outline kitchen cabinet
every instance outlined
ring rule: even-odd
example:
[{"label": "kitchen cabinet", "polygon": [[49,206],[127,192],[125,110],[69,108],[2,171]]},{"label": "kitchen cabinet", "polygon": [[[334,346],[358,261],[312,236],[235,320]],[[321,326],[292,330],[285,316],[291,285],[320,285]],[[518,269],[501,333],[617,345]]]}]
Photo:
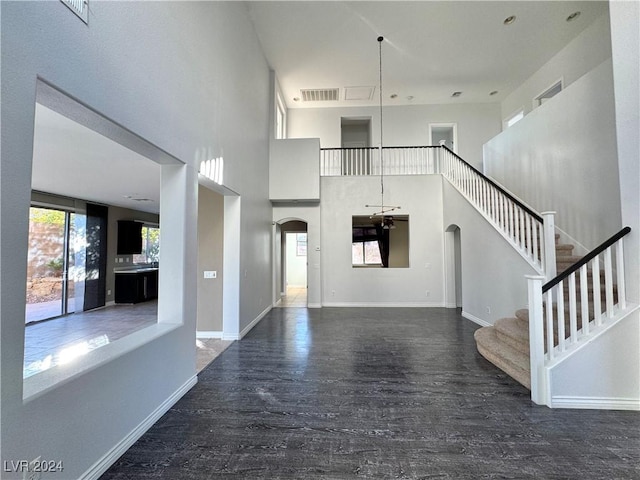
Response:
[{"label": "kitchen cabinet", "polygon": [[158,294],[158,269],[142,269],[138,270],[132,270],[124,272],[115,272],[115,303],[123,303],[134,304],[157,298]]}]

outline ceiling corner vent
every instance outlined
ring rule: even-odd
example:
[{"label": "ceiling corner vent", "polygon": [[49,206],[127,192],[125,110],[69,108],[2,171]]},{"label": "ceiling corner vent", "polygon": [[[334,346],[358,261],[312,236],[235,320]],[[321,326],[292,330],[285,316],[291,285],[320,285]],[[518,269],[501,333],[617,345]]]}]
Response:
[{"label": "ceiling corner vent", "polygon": [[88,24],[88,0],[59,0],[74,13],[86,24]]},{"label": "ceiling corner vent", "polygon": [[308,102],[339,101],[339,88],[332,88],[330,89],[305,89],[301,90],[301,97],[303,101]]}]

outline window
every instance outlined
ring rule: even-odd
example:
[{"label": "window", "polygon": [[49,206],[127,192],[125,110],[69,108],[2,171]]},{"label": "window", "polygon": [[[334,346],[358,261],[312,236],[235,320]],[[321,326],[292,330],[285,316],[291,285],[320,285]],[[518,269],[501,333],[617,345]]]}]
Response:
[{"label": "window", "polygon": [[524,109],[520,109],[520,110],[509,117],[504,121],[504,128],[506,128],[510,127],[519,121],[524,117]]},{"label": "window", "polygon": [[306,256],[307,254],[307,234],[305,233],[297,233],[296,236],[296,255],[299,256]]},{"label": "window", "polygon": [[541,105],[562,91],[562,78],[548,88],[542,93],[534,98],[534,108]]},{"label": "window", "polygon": [[283,103],[280,95],[276,93],[276,124],[275,139],[282,139],[286,138],[286,110]]},{"label": "window", "polygon": [[160,245],[159,241],[160,237],[160,231],[159,227],[146,225],[142,227],[142,253],[140,254],[133,255],[133,263],[150,263],[159,261],[159,257]]}]

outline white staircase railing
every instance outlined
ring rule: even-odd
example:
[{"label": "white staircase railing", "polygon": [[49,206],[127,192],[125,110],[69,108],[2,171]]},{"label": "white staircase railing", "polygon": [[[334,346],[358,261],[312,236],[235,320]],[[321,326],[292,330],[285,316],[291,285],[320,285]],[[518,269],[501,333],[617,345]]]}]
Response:
[{"label": "white staircase railing", "polygon": [[447,178],[467,199],[512,245],[539,273],[550,279],[555,276],[555,239],[554,212],[536,213],[503,188],[466,162],[446,147],[441,148],[439,162],[439,172]]},{"label": "white staircase railing", "polygon": [[627,308],[625,293],[623,246],[623,238],[632,230],[627,226],[568,269],[543,285],[544,277],[529,276],[529,325],[531,380],[531,392],[534,403],[551,405],[551,393],[549,385],[548,367],[591,339],[596,334],[614,321],[617,315]]}]

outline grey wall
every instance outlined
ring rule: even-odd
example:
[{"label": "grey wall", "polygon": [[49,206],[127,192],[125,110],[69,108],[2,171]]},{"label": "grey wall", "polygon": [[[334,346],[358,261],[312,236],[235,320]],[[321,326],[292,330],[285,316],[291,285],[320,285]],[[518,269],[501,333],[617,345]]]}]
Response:
[{"label": "grey wall", "polygon": [[[223,248],[224,200],[223,196],[200,185],[198,192],[198,269],[197,273],[198,295],[197,322],[196,327],[198,332],[222,332],[223,326],[222,320],[223,284],[224,273],[223,264]],[[205,270],[217,272],[217,277],[213,279],[204,279]]]}]

